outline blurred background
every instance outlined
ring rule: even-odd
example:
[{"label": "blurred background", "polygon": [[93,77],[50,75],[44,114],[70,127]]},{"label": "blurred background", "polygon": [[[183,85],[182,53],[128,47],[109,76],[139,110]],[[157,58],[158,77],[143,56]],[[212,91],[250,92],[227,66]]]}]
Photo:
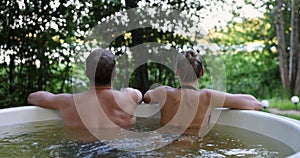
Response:
[{"label": "blurred background", "polygon": [[[0,0],[0,108],[26,105],[28,94],[35,91],[44,90],[56,93],[73,93],[72,85],[79,87],[89,87],[84,74],[84,68],[79,64],[85,60],[80,60],[75,57],[90,51],[91,47],[100,46],[112,50],[117,57],[124,59],[130,63],[135,63],[145,59],[146,63],[135,69],[127,63],[118,63],[120,68],[125,64],[126,68],[120,69],[118,74],[124,74],[116,78],[114,83],[119,83],[125,78],[130,78],[128,85],[115,86],[116,89],[126,86],[137,88],[143,93],[155,83],[177,87],[179,82],[172,70],[164,65],[152,62],[147,62],[147,57],[137,51],[133,52],[129,49],[141,44],[153,42],[173,48],[180,51],[192,49],[204,56],[213,54],[203,48],[203,43],[213,43],[218,47],[214,56],[223,60],[226,72],[226,91],[232,93],[249,93],[260,99],[269,99],[275,103],[282,102],[287,102],[292,95],[300,95],[300,65],[299,42],[299,5],[298,0],[166,0],[90,0],[83,1],[74,0]],[[143,9],[152,7],[161,8],[164,13],[170,10],[176,10],[191,20],[185,23],[185,18],[179,18],[169,23],[182,24],[180,29],[190,33],[185,36],[167,27],[168,17],[160,22],[158,27],[140,27],[117,34],[112,28],[124,26],[124,22],[129,23],[137,23],[143,20]],[[199,88],[212,88],[209,69],[200,81]],[[114,17],[131,8],[137,8],[123,19],[112,22],[110,17]],[[101,32],[95,38],[93,33],[99,25],[103,27],[106,22],[111,27],[100,28]],[[152,52],[159,58],[164,52],[156,50]],[[196,28],[196,32],[201,30],[201,35],[194,35],[191,28]],[[114,40],[107,42],[106,36]],[[147,13],[154,15],[154,20],[157,13]],[[175,62],[170,59],[169,63]],[[149,21],[152,25],[155,22]]]}]

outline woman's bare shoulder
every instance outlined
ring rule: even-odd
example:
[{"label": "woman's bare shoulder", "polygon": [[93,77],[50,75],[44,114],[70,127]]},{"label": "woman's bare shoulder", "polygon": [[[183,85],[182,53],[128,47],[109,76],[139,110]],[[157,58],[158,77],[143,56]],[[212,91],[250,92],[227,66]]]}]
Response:
[{"label": "woman's bare shoulder", "polygon": [[178,90],[176,89],[178,88],[174,88],[169,86],[159,86],[161,87],[157,87],[163,90],[172,91]]},{"label": "woman's bare shoulder", "polygon": [[210,96],[213,92],[213,90],[209,89],[201,89],[198,91],[201,95]]}]

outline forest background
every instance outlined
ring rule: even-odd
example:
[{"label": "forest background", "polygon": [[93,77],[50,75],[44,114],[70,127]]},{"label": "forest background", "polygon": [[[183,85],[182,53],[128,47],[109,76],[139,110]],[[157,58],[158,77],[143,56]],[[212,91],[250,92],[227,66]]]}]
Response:
[{"label": "forest background", "polygon": [[[167,45],[177,50],[193,49],[204,56],[211,55],[199,46],[204,42],[213,43],[217,48],[217,54],[212,54],[217,58],[222,59],[226,72],[226,91],[232,93],[249,93],[260,99],[270,99],[281,100],[288,99],[291,95],[300,95],[300,66],[299,43],[299,5],[298,0],[233,0],[229,1],[221,0],[203,1],[167,0],[158,1],[112,0],[108,1],[94,0],[81,1],[77,0],[37,0],[33,1],[23,0],[8,0],[0,2],[0,108],[27,105],[27,95],[35,91],[44,90],[56,93],[74,93],[89,86],[84,74],[84,69],[76,57],[84,52],[90,52],[90,46],[105,46],[113,51],[117,57],[125,57],[127,69],[119,69],[118,74],[124,74],[116,78],[114,82],[116,89],[126,86],[137,88],[143,93],[156,83],[175,87],[179,85],[178,80],[172,70],[164,65],[148,61],[146,56],[138,52],[129,52],[130,48],[146,43],[152,42]],[[164,28],[146,27],[137,28],[123,32],[116,37],[110,43],[105,43],[105,34],[101,37],[90,36],[91,30],[104,23],[112,16],[133,8],[139,8],[124,20],[130,23],[137,23],[140,19],[138,10],[151,7],[162,8],[166,10],[176,10],[190,18],[195,23],[201,23],[207,33],[203,36],[187,37]],[[211,74],[208,68],[205,75],[199,82],[199,88],[213,88]],[[122,25],[121,21],[112,23],[104,32],[111,32],[110,36],[115,36],[110,29]],[[145,63],[136,69],[129,63],[135,63],[145,59]],[[253,12],[246,14],[249,9],[260,13],[260,16],[247,16]],[[226,11],[226,19],[220,18],[216,15],[222,14]],[[189,31],[190,25],[183,25],[181,29]],[[128,85],[117,84],[128,78]],[[154,56],[161,57],[162,51],[156,51]],[[177,24],[183,22],[184,18],[178,18]],[[169,63],[174,62],[170,59]]]}]

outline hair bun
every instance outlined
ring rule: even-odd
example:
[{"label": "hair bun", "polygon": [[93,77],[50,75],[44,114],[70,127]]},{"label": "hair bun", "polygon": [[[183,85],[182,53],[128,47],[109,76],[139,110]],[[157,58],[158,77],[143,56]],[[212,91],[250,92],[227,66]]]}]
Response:
[{"label": "hair bun", "polygon": [[189,62],[192,66],[198,65],[197,60],[197,55],[194,51],[190,50],[185,52],[185,57]]},{"label": "hair bun", "polygon": [[191,51],[186,51],[185,53],[185,57],[188,58],[193,58],[197,55],[196,54],[195,52],[190,50]]},{"label": "hair bun", "polygon": [[[179,72],[179,76],[182,81],[188,82],[196,80],[196,79],[201,77],[201,71],[203,67],[201,58],[196,52],[192,50],[187,50],[189,51],[185,51],[182,53],[183,57],[185,57],[186,60],[182,60],[182,58],[177,64],[177,68]],[[190,68],[192,67],[193,71],[191,72]],[[191,65],[187,65],[186,63],[187,62]]]}]

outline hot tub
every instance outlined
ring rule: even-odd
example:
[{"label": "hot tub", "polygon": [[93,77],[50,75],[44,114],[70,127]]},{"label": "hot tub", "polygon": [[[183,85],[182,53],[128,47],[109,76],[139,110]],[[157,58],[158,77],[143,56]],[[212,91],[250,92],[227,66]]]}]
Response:
[{"label": "hot tub", "polygon": [[[292,148],[296,153],[288,157],[300,157],[300,121],[268,113],[258,111],[242,110],[216,109],[212,114],[211,119],[216,121],[217,124],[241,128],[271,137],[282,142]],[[33,106],[27,106],[25,107],[21,107],[4,109],[0,110],[0,126],[6,126],[25,123],[39,121],[56,120],[60,119],[60,115],[57,111]],[[150,115],[157,110],[157,106],[149,105],[143,105],[138,108],[137,115],[147,116],[147,112]]]}]

